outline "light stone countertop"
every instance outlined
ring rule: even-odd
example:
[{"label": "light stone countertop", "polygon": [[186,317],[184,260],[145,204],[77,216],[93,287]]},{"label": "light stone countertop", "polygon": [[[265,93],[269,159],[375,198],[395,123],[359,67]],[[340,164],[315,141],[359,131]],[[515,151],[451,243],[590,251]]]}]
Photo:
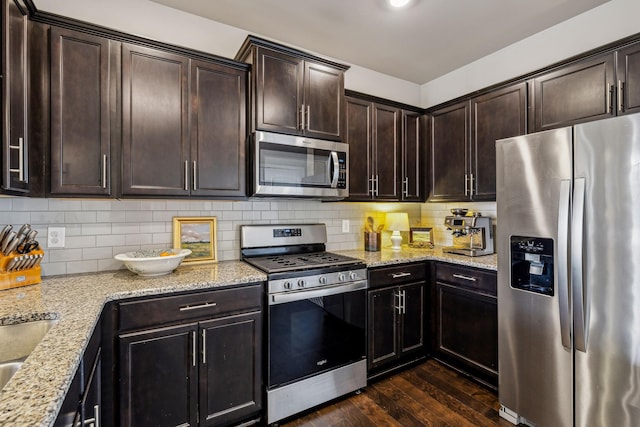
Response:
[{"label": "light stone countertop", "polygon": [[240,261],[225,261],[215,264],[179,267],[173,274],[154,278],[142,278],[126,270],[112,272],[44,278],[41,284],[0,291],[0,325],[29,321],[58,318],[58,323],[52,327],[7,385],[0,392],[0,427],[52,426],[54,422],[105,302],[135,297],[185,291],[193,291],[260,282],[266,280],[265,274]]},{"label": "light stone countertop", "polygon": [[[240,261],[225,261],[217,264],[198,266],[180,267],[172,274],[155,278],[142,278],[126,270],[111,272],[53,277],[45,277],[41,284],[0,291],[0,325],[47,319],[58,319],[58,323],[51,329],[0,393],[0,427],[49,426],[53,424],[105,302],[135,297],[186,291],[194,291],[266,281],[266,274]],[[358,250],[335,251],[342,254],[362,259],[369,268],[411,262],[434,260],[497,271],[497,256],[493,255],[472,258],[464,256],[443,253],[441,248],[427,249],[413,249],[405,246],[400,252],[387,249],[377,252]]]}]

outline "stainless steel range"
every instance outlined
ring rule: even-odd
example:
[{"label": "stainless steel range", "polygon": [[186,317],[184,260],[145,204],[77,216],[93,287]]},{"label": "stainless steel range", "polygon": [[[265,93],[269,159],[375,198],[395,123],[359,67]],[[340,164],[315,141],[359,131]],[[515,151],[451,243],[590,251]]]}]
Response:
[{"label": "stainless steel range", "polygon": [[241,227],[241,254],[244,261],[267,273],[268,280],[266,293],[268,300],[267,329],[267,423],[273,423],[317,405],[366,386],[366,301],[367,273],[365,264],[360,260],[326,251],[326,226],[322,224],[250,225]]}]

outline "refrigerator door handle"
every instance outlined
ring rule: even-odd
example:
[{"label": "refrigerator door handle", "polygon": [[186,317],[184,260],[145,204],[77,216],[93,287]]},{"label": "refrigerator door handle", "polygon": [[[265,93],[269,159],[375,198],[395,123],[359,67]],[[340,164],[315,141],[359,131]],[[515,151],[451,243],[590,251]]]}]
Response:
[{"label": "refrigerator door handle", "polygon": [[571,240],[571,276],[572,296],[574,323],[574,341],[575,349],[579,351],[586,352],[586,347],[588,339],[587,315],[588,311],[588,303],[585,299],[586,292],[585,292],[583,272],[583,247],[585,192],[585,178],[576,178],[574,181],[574,187],[572,221]]},{"label": "refrigerator door handle", "polygon": [[563,347],[570,349],[571,347],[570,324],[571,326],[569,298],[569,238],[570,216],[571,184],[571,180],[562,180],[560,183],[560,189],[558,219],[558,237],[557,241],[558,255],[558,281],[557,285],[561,339]]}]

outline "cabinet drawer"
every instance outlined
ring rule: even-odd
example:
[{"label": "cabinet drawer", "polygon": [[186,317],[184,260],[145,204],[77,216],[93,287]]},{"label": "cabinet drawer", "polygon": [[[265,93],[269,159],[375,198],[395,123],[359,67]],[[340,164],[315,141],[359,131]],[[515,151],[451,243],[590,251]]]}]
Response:
[{"label": "cabinet drawer", "polygon": [[425,263],[413,263],[411,264],[404,264],[381,268],[373,269],[369,271],[369,288],[373,288],[385,286],[420,281],[424,281],[426,277],[426,267]]},{"label": "cabinet drawer", "polygon": [[165,323],[204,317],[214,317],[230,313],[260,310],[262,306],[262,284],[245,287],[211,291],[175,296],[151,298],[128,302],[119,303],[119,331]]},{"label": "cabinet drawer", "polygon": [[450,264],[438,263],[436,266],[436,280],[446,282],[450,284],[458,285],[466,288],[475,289],[493,295],[497,295],[497,281],[495,272],[476,269],[452,265]]}]

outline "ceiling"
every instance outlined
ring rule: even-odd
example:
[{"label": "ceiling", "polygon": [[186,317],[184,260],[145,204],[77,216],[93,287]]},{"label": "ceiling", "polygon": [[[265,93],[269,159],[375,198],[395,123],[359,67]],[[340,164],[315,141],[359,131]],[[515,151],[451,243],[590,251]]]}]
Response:
[{"label": "ceiling", "polygon": [[399,10],[390,10],[382,0],[151,0],[161,4],[235,27],[325,56],[419,84],[423,84],[536,33],[609,1],[608,0],[414,0],[411,5]]}]

